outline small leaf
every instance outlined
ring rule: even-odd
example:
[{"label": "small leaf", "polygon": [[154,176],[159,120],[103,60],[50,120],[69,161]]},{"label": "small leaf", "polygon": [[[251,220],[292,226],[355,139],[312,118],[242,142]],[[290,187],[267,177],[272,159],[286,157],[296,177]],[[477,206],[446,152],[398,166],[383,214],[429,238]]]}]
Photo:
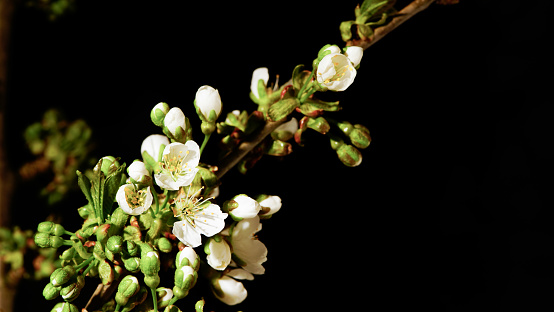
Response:
[{"label": "small leaf", "polygon": [[340,29],[342,40],[346,42],[352,38],[351,26],[356,22],[354,21],[345,21],[340,24]]},{"label": "small leaf", "polygon": [[284,119],[298,107],[300,103],[296,96],[291,98],[283,99],[272,105],[269,109],[269,118],[273,121],[278,121]]},{"label": "small leaf", "polygon": [[76,171],[78,178],[78,184],[83,193],[91,206],[93,202],[91,194],[91,183],[87,176],[82,173],[78,170]]},{"label": "small leaf", "polygon": [[104,198],[103,203],[103,208],[106,215],[111,214],[116,194],[118,190],[121,185],[122,177],[126,164],[124,163],[107,177],[104,183],[104,189],[103,194]]}]

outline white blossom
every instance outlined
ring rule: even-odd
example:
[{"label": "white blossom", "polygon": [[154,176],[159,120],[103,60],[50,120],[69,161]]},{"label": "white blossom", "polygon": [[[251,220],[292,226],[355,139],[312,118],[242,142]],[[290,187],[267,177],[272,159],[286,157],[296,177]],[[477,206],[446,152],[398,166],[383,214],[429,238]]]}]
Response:
[{"label": "white blossom", "polygon": [[356,70],[348,57],[340,53],[331,53],[322,58],[317,68],[316,76],[317,82],[326,88],[333,91],[344,91],[352,84],[356,75]]},{"label": "white blossom", "polygon": [[256,216],[261,209],[261,207],[258,202],[246,195],[241,194],[234,197],[233,200],[236,204],[236,207],[230,208],[229,213],[235,221],[239,221],[246,218],[252,218]]},{"label": "white blossom", "polygon": [[127,169],[130,178],[136,181],[142,181],[146,179],[146,177],[150,177],[150,174],[145,165],[142,161],[134,161]]},{"label": "white blossom", "polygon": [[220,271],[224,270],[230,264],[231,260],[231,251],[229,246],[227,242],[220,236],[215,238],[209,239],[209,240],[204,250],[208,256],[206,258],[209,265],[213,268]]},{"label": "white blossom", "polygon": [[184,144],[177,142],[172,143],[166,146],[163,152],[162,158],[159,164],[159,169],[155,176],[156,183],[162,188],[170,190],[177,190],[182,186],[190,184],[193,180],[195,175],[198,171],[197,167],[199,163],[200,156],[199,147],[194,141],[190,140]]},{"label": "white blossom", "polygon": [[121,186],[116,193],[116,200],[121,209],[126,213],[130,215],[139,215],[143,213],[152,205],[153,197],[149,186],[145,188],[141,189],[137,188],[134,184],[126,184]]},{"label": "white blossom", "polygon": [[267,81],[268,83],[269,77],[268,68],[264,67],[260,67],[262,68],[257,68],[253,73],[251,83],[251,91],[254,95],[255,97],[259,99],[258,86],[260,78],[264,82],[264,86],[267,86]]},{"label": "white blossom", "polygon": [[354,67],[356,67],[360,64],[363,54],[363,48],[356,46],[348,46],[350,47],[346,47],[346,49],[344,53],[349,59],[352,63]]},{"label": "white blossom", "polygon": [[163,151],[162,146],[164,147],[170,144],[169,139],[164,135],[154,134],[149,136],[142,142],[141,149],[141,156],[145,152],[153,158],[156,162],[160,160],[160,150]]},{"label": "white blossom", "polygon": [[210,113],[214,109],[216,118],[220,115],[222,107],[222,102],[218,90],[206,85],[199,88],[196,94],[195,99],[195,103],[197,107],[201,113],[204,117],[204,118],[209,119]]},{"label": "white blossom", "polygon": [[263,216],[269,216],[279,211],[282,205],[281,198],[273,195],[274,196],[269,196],[266,198],[260,201],[259,203],[262,208],[263,214]]},{"label": "white blossom", "polygon": [[261,229],[261,225],[259,221],[259,217],[255,216],[254,218],[244,219],[236,224],[232,230],[230,238],[233,253],[236,257],[237,264],[247,271],[254,274],[263,274],[266,270],[262,265],[263,262],[267,261],[267,247],[253,235]]},{"label": "white blossom", "polygon": [[230,273],[236,270],[233,270],[228,273],[223,275],[219,278],[212,280],[212,291],[217,298],[224,303],[228,305],[234,305],[238,304],[242,302],[246,299],[247,295],[247,291],[242,283],[231,277]]},{"label": "white blossom", "polygon": [[176,136],[176,132],[178,127],[182,127],[183,133],[186,129],[186,125],[185,116],[181,109],[177,107],[172,107],[166,115],[164,119],[164,125],[169,131],[173,136]]},{"label": "white blossom", "polygon": [[225,219],[228,213],[223,213],[218,205],[213,204],[206,200],[201,201],[187,194],[187,196],[179,196],[176,200],[174,213],[176,217],[180,218],[180,221],[175,222],[173,226],[173,234],[182,242],[186,245],[194,248],[201,245],[201,234],[207,237],[210,237],[220,232],[225,226]]}]

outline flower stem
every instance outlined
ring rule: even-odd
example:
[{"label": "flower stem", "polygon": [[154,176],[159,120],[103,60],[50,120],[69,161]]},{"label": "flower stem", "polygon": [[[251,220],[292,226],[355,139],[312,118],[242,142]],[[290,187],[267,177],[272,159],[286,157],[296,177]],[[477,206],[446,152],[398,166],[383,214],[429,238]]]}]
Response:
[{"label": "flower stem", "polygon": [[85,266],[89,265],[90,262],[94,259],[95,259],[95,257],[91,257],[87,259],[83,262],[75,267],[75,271],[78,271],[85,267]]},{"label": "flower stem", "polygon": [[157,302],[157,297],[156,292],[154,288],[150,288],[153,299],[153,309],[154,311],[158,311]]},{"label": "flower stem", "polygon": [[202,153],[209,140],[211,136],[211,133],[204,135],[204,139],[202,144],[200,148],[200,155],[202,155]]},{"label": "flower stem", "polygon": [[309,84],[311,89],[311,82],[313,78],[315,69],[313,69],[306,81],[301,88],[298,93],[297,97],[302,103],[302,100],[300,99],[305,98],[302,96],[307,86]]}]

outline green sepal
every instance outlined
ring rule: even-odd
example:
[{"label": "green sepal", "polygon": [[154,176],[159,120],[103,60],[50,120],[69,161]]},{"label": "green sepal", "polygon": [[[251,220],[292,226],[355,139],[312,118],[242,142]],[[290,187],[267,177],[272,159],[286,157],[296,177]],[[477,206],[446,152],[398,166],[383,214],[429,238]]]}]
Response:
[{"label": "green sepal", "polygon": [[226,118],[225,120],[225,124],[239,129],[244,132],[245,131],[248,118],[248,114],[246,110],[243,110],[237,117],[236,115],[232,113],[228,113]]},{"label": "green sepal", "polygon": [[113,204],[115,200],[116,194],[118,190],[122,183],[123,178],[122,180],[123,174],[126,166],[125,162],[116,169],[112,171],[108,174],[104,183],[104,189],[103,193],[104,197],[103,202],[103,210],[106,215],[111,214],[113,210]]},{"label": "green sepal", "polygon": [[292,146],[290,143],[279,140],[274,140],[265,153],[268,155],[275,156],[284,156],[288,155],[292,153]]},{"label": "green sepal", "polygon": [[159,164],[157,160],[154,160],[154,159],[151,155],[146,152],[148,151],[144,151],[142,154],[142,156],[145,166],[149,172],[157,172],[155,171],[159,169]]},{"label": "green sepal", "polygon": [[290,98],[286,98],[279,101],[272,105],[269,109],[268,114],[271,121],[277,121],[281,120],[285,118],[297,108],[300,104],[299,100],[295,97]]},{"label": "green sepal", "polygon": [[203,310],[205,303],[205,301],[202,297],[202,299],[196,302],[195,307],[195,311],[198,312],[203,312]]},{"label": "green sepal", "polygon": [[128,300],[127,304],[123,306],[121,312],[128,312],[132,310],[137,306],[143,303],[146,299],[150,290],[146,287],[141,285],[139,291]]},{"label": "green sepal", "polygon": [[350,21],[343,21],[340,25],[340,29],[342,40],[346,42],[352,38],[352,34],[351,29],[352,25],[356,23],[356,22],[352,20]]},{"label": "green sepal", "polygon": [[104,260],[100,261],[99,265],[98,266],[99,275],[104,285],[109,285],[114,279],[114,271],[109,262],[104,259]]},{"label": "green sepal", "polygon": [[316,131],[320,133],[325,134],[330,130],[330,126],[326,119],[322,117],[318,117],[316,118],[308,118],[307,125],[307,127]]},{"label": "green sepal", "polygon": [[142,235],[139,228],[129,225],[130,226],[126,226],[123,231],[123,236],[124,240],[128,240],[132,241],[139,242],[141,241]]},{"label": "green sepal", "polygon": [[206,168],[202,167],[198,167],[199,171],[198,172],[205,184],[208,192],[212,189],[218,185],[218,181],[217,177],[214,172]]},{"label": "green sepal", "polygon": [[298,111],[306,116],[313,117],[319,116],[323,111],[338,111],[342,109],[342,107],[338,105],[340,101],[331,102],[327,102],[316,99],[308,99],[296,110]]},{"label": "green sepal", "polygon": [[371,27],[367,25],[363,24],[358,24],[358,27],[357,32],[359,37],[363,40],[367,40],[373,36],[373,31]]},{"label": "green sepal", "polygon": [[138,257],[132,257],[128,258],[124,258],[123,261],[125,269],[126,269],[132,273],[135,273],[140,271],[140,258]]},{"label": "green sepal", "polygon": [[301,89],[310,75],[311,71],[304,70],[304,65],[300,64],[295,67],[292,74],[293,89],[297,91]]}]

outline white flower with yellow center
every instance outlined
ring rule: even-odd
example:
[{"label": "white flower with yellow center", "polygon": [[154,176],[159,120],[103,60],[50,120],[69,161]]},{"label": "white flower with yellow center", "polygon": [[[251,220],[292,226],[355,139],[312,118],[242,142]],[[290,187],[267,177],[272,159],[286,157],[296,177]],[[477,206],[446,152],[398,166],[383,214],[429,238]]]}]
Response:
[{"label": "white flower with yellow center", "polygon": [[353,82],[357,72],[349,58],[343,54],[339,53],[331,53],[322,58],[317,68],[316,77],[318,83],[322,86],[333,91],[345,91]]},{"label": "white flower with yellow center", "polygon": [[145,188],[140,189],[134,184],[126,184],[121,186],[118,190],[116,194],[116,200],[123,211],[130,215],[139,215],[143,213],[152,205],[153,197],[149,186]]},{"label": "white flower with yellow center", "polygon": [[155,181],[161,188],[171,190],[177,190],[182,186],[190,185],[199,169],[195,168],[199,165],[200,153],[198,143],[190,140],[184,144],[178,142],[172,143],[166,146],[163,152],[161,161],[159,163],[159,169],[155,175]]},{"label": "white flower with yellow center", "polygon": [[201,234],[208,237],[218,234],[225,226],[225,219],[228,214],[222,212],[219,206],[208,201],[209,199],[202,200],[195,197],[199,192],[195,193],[197,194],[176,197],[175,204],[174,215],[182,220],[174,223],[172,233],[182,242],[186,245],[194,248],[201,245]]}]

